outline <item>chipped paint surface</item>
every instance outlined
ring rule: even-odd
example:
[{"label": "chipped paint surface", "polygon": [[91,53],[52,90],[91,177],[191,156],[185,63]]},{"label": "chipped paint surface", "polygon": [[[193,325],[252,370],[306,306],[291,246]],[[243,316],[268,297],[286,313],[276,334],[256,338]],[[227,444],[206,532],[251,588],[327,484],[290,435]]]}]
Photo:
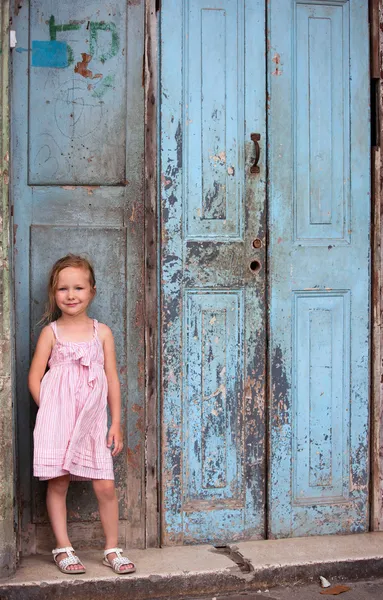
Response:
[{"label": "chipped paint surface", "polygon": [[[270,270],[270,367],[269,372],[270,412],[269,537],[280,537],[368,531],[369,524],[369,432],[369,215],[368,52],[368,5],[352,0],[345,4],[304,3],[294,4],[271,0],[268,68],[271,75],[284,75],[269,78],[269,196],[270,200],[268,261]],[[330,30],[344,33],[333,38]],[[286,23],[294,24],[286,33]]]},{"label": "chipped paint surface", "polygon": [[283,71],[282,71],[280,66],[281,64],[281,59],[280,54],[276,53],[275,53],[272,59],[272,62],[276,64],[274,71],[272,71],[272,75],[274,76],[278,76],[282,75]]},{"label": "chipped paint surface", "polygon": [[[255,257],[264,263],[265,243],[256,248],[251,244],[254,238],[265,239],[265,176],[263,163],[259,178],[249,174],[254,149],[250,136],[256,122],[264,139],[266,125],[261,92],[265,87],[265,74],[256,67],[256,56],[263,56],[264,32],[257,16],[264,8],[263,1],[248,5],[225,1],[223,10],[204,10],[204,2],[173,3],[166,0],[162,7],[161,199],[161,230],[163,243],[161,259],[162,367],[162,414],[163,516],[162,541],[166,544],[206,542],[264,537],[265,473],[265,270],[255,275],[248,266]],[[259,92],[259,99],[244,95],[245,73]],[[245,39],[244,30],[245,21],[252,35]],[[245,111],[247,116],[246,132],[242,124]]]},{"label": "chipped paint surface", "polygon": [[96,79],[103,77],[101,73],[94,74],[88,67],[89,64],[92,59],[92,55],[85,53],[81,53],[82,60],[77,63],[74,69],[74,72],[80,75],[85,78]]},{"label": "chipped paint surface", "polygon": [[[120,125],[126,121],[127,78],[127,57],[122,42],[126,37],[126,13],[128,9],[124,4],[112,3],[109,7],[87,6],[82,2],[76,4],[76,19],[65,3],[61,4],[59,13],[49,14],[52,9],[42,0],[41,4],[30,8],[30,31],[32,63],[33,67],[29,73],[30,102],[29,107],[29,183],[39,185],[120,185],[126,180],[126,129]],[[29,41],[25,40],[26,48],[30,47]]]}]

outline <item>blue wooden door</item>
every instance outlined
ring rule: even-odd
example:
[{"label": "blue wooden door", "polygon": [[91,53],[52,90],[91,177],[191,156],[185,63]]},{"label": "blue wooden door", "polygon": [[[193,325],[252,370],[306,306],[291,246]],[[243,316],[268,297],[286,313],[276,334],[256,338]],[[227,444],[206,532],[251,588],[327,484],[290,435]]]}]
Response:
[{"label": "blue wooden door", "polygon": [[272,537],[361,532],[368,530],[368,480],[369,316],[369,237],[370,217],[368,3],[357,0],[316,1],[312,0],[272,0],[270,4],[269,107],[269,187],[270,349],[270,422],[269,533]]},{"label": "blue wooden door", "polygon": [[[162,472],[163,542],[169,544],[268,536],[275,537],[363,531],[368,528],[369,211],[368,4],[350,0],[272,0],[265,5],[262,1],[163,1],[161,11],[161,211]],[[255,148],[250,141],[252,132],[260,134],[260,173],[250,173]],[[265,412],[265,343],[268,357],[268,400]],[[268,481],[265,476],[265,446],[269,448]],[[265,203],[265,171],[268,167],[268,197]],[[267,305],[264,292],[266,275],[269,281]],[[265,489],[268,485],[268,500],[265,512]]]},{"label": "blue wooden door", "polygon": [[162,399],[162,540],[166,545],[264,536],[265,472],[265,243],[265,162],[261,160],[260,173],[250,173],[257,152],[250,134],[259,133],[262,159],[265,146],[265,8],[263,0],[163,0],[161,8],[161,282]]},{"label": "blue wooden door", "polygon": [[[144,445],[142,421],[144,392],[143,385],[144,344],[142,311],[143,295],[143,196],[144,102],[142,82],[144,3],[139,0],[131,3],[115,1],[107,2],[32,0],[13,4],[13,24],[19,44],[13,51],[12,109],[12,144],[15,270],[17,400],[18,429],[19,491],[23,551],[27,553],[50,542],[44,502],[44,486],[31,477],[31,436],[35,412],[27,388],[27,373],[34,343],[39,332],[37,325],[43,311],[48,272],[54,261],[68,252],[88,254],[94,263],[97,280],[97,295],[90,314],[111,326],[115,334],[123,395],[123,409],[126,452],[116,461],[115,471],[120,501],[120,527],[121,543],[144,545]],[[89,484],[75,483],[69,494],[68,514],[72,540],[75,545],[100,543],[101,529],[97,507]]]}]

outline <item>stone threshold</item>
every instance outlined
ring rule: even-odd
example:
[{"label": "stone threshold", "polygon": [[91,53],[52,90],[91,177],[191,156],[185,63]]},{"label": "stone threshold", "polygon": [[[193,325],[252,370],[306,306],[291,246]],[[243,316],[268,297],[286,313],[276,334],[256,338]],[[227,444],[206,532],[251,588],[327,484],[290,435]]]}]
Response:
[{"label": "stone threshold", "polygon": [[182,598],[268,588],[281,584],[316,581],[322,575],[332,580],[361,579],[383,575],[383,532],[342,536],[319,536],[302,538],[240,542],[217,549],[208,545],[139,550],[131,550],[126,554],[137,564],[137,571],[132,575],[118,576],[102,564],[102,551],[79,551],[87,570],[86,575],[63,575],[53,564],[51,556],[41,554],[23,558],[15,575],[0,581],[0,600],[50,600],[54,599],[100,600],[109,596],[116,600],[150,600],[168,598]]}]

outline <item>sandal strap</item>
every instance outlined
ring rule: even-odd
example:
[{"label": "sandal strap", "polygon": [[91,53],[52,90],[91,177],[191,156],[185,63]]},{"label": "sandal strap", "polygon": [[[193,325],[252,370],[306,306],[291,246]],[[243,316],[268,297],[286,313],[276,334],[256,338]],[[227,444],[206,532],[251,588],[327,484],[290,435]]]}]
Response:
[{"label": "sandal strap", "polygon": [[[76,554],[75,555],[73,547],[69,546],[70,547],[57,548],[52,551],[53,556],[56,563],[61,569],[65,571],[69,565],[73,565],[80,564],[83,568],[84,566],[80,560]],[[68,555],[57,562],[56,558],[58,555],[63,553]]]},{"label": "sandal strap", "polygon": [[82,567],[83,565],[80,560],[76,555],[71,554],[71,555],[59,561],[58,562],[59,566],[64,569],[65,569],[70,565],[80,564]]},{"label": "sandal strap", "polygon": [[69,555],[73,553],[74,552],[74,548],[70,546],[69,547],[57,548],[53,550],[52,549],[52,554],[55,556],[61,553],[66,553]]},{"label": "sandal strap", "polygon": [[113,553],[115,553],[120,557],[123,550],[122,548],[112,548],[104,551],[104,557],[107,558],[108,554]]},{"label": "sandal strap", "polygon": [[[111,564],[114,571],[117,572],[121,572],[121,566],[131,564],[134,566],[134,563],[127,557],[122,556],[123,549],[119,548],[113,548],[104,551],[104,555],[106,560]],[[107,556],[112,553],[116,553],[117,556],[111,560]]]}]

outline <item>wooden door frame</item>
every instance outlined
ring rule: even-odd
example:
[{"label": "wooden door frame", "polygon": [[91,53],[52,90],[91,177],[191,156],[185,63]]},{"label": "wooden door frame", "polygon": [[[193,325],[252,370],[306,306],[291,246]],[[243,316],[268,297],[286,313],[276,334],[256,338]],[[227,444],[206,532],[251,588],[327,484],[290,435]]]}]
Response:
[{"label": "wooden door frame", "polygon": [[145,354],[145,422],[146,520],[145,527],[146,547],[158,547],[160,543],[160,534],[159,483],[160,479],[159,456],[159,430],[161,423],[158,411],[159,382],[158,373],[158,362],[160,358],[158,350],[159,332],[158,297],[159,293],[158,278],[159,239],[158,232],[158,178],[157,174],[158,156],[158,103],[159,99],[158,84],[159,67],[158,52],[158,19],[160,7],[160,0],[145,0],[145,53],[144,60],[145,108],[145,186],[144,190],[145,206]]},{"label": "wooden door frame", "polygon": [[9,75],[10,53],[8,40],[10,27],[9,20],[10,0],[1,0],[0,9],[0,42],[2,50],[0,58],[0,176],[0,337],[0,435],[2,442],[0,448],[0,524],[0,577],[10,575],[16,569],[17,544],[15,526],[16,517],[14,503],[15,448],[13,431],[15,419],[13,406],[14,396],[14,343],[12,289],[12,260],[11,211],[9,191],[9,148],[10,142],[9,119]]},{"label": "wooden door frame", "polygon": [[383,367],[382,363],[383,353],[383,337],[381,312],[383,307],[382,286],[382,271],[383,259],[382,255],[383,215],[383,167],[382,163],[383,121],[383,88],[381,76],[383,65],[383,0],[369,0],[370,20],[370,63],[371,99],[375,94],[375,102],[371,106],[371,120],[374,124],[375,136],[371,150],[371,229],[372,233],[371,248],[372,261],[371,274],[371,405],[371,509],[370,530],[375,531],[383,531],[383,460],[380,456],[383,446]]}]

